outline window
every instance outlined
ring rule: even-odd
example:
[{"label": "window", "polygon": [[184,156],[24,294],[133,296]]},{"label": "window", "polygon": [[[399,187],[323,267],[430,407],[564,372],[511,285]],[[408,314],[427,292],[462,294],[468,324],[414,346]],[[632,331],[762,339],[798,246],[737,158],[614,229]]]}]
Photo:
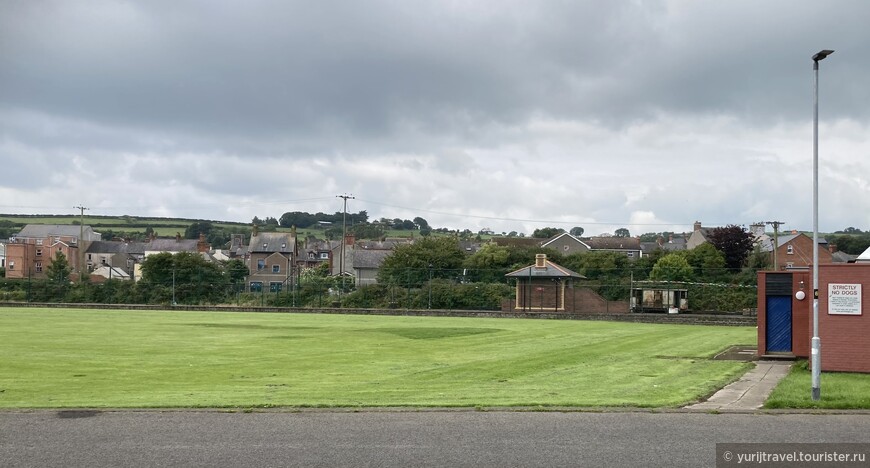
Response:
[{"label": "window", "polygon": [[792,262],[787,262],[786,264],[786,268],[792,268],[794,267],[794,263]]},{"label": "window", "polygon": [[42,256],[42,249],[36,249],[36,256]]},{"label": "window", "polygon": [[320,253],[320,258],[323,259],[328,259],[329,257],[329,253],[327,252],[324,252]]},{"label": "window", "polygon": [[14,270],[15,264],[15,262],[14,261],[10,261],[9,264],[9,268],[10,270]]},{"label": "window", "polygon": [[258,260],[257,261],[257,270],[263,270],[265,267],[265,261],[264,259],[260,259]]},{"label": "window", "polygon": [[308,257],[310,260],[314,260],[315,258],[315,254],[312,252],[310,252]]},{"label": "window", "polygon": [[787,254],[792,255],[790,254],[794,254],[794,249],[792,245],[790,244],[788,245],[787,246]]},{"label": "window", "polygon": [[270,292],[280,292],[282,289],[282,283],[280,282],[270,282]]},{"label": "window", "polygon": [[92,254],[87,254],[87,260],[91,261],[92,259]]},{"label": "window", "polygon": [[632,258],[630,257],[634,257],[634,252],[627,252],[627,257]]},{"label": "window", "polygon": [[272,273],[280,273],[280,265],[274,264],[276,265],[272,265]]},{"label": "window", "polygon": [[43,267],[42,262],[36,262],[35,265],[36,272],[41,272],[43,271]]},{"label": "window", "polygon": [[39,246],[43,245],[43,239],[37,239],[36,241],[36,245],[41,245]]},{"label": "window", "polygon": [[250,291],[253,292],[260,292],[262,291],[263,283],[261,282],[251,282],[250,285]]}]

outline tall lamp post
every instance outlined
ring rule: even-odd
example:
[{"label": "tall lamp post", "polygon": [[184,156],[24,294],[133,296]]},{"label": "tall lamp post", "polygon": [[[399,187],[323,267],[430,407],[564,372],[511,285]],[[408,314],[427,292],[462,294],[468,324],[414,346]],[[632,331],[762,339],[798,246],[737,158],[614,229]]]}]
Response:
[{"label": "tall lamp post", "polygon": [[818,265],[819,261],[818,252],[818,78],[819,62],[835,51],[832,50],[823,50],[812,56],[814,75],[814,110],[813,133],[813,335],[811,343],[812,389],[812,400],[816,401],[820,400],[820,378],[821,368],[819,326],[818,310],[819,292]]}]

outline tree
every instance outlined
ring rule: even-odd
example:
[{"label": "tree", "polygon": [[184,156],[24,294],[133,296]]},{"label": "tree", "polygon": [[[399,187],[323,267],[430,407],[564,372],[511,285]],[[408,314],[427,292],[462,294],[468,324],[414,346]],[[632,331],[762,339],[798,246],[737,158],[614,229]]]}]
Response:
[{"label": "tree", "polygon": [[687,261],[694,271],[694,275],[695,279],[706,281],[717,281],[722,278],[726,271],[725,256],[710,243],[704,243],[694,249],[681,252],[685,255]]},{"label": "tree", "polygon": [[533,232],[532,237],[539,238],[548,239],[564,232],[566,232],[562,229],[553,227],[544,227],[546,228],[537,229]]},{"label": "tree", "polygon": [[666,255],[659,259],[654,266],[650,274],[650,279],[656,281],[675,281],[679,282],[688,281],[692,279],[693,272],[692,268],[684,256],[678,253],[672,253]]},{"label": "tree", "polygon": [[630,262],[625,254],[617,252],[601,251],[590,251],[592,252],[576,253],[563,258],[560,264],[586,277],[589,281],[589,286],[608,300],[627,299],[629,277],[631,275],[629,266]]},{"label": "tree", "polygon": [[198,253],[190,252],[182,252],[174,254],[164,252],[146,257],[141,264],[142,274],[142,282],[148,285],[174,288],[176,302],[191,304],[206,302],[221,302],[228,291],[225,287],[230,282],[217,264],[206,260]]},{"label": "tree", "polygon": [[424,228],[429,228],[429,225],[427,221],[421,217],[414,217],[413,222],[421,232]]},{"label": "tree", "polygon": [[463,267],[469,270],[468,275],[472,281],[489,283],[496,282],[503,282],[506,274],[509,273],[511,265],[510,253],[510,248],[505,246],[500,246],[494,243],[487,243],[475,253],[464,260]]},{"label": "tree", "polygon": [[584,229],[585,228],[577,226],[579,227],[574,227],[568,232],[572,235],[576,237],[580,237],[584,234]]},{"label": "tree", "polygon": [[454,239],[447,237],[425,237],[411,244],[400,245],[396,247],[392,253],[384,259],[378,274],[378,281],[387,284],[399,284],[411,286],[419,286],[425,283],[431,278],[456,278],[459,274],[465,256]]},{"label": "tree", "polygon": [[62,252],[58,251],[53,259],[46,268],[46,275],[50,281],[64,284],[68,282],[72,270],[66,257]]},{"label": "tree", "polygon": [[626,228],[618,228],[614,233],[615,237],[621,237],[625,238],[630,237],[630,231]]},{"label": "tree", "polygon": [[379,224],[358,224],[349,228],[348,231],[354,234],[357,239],[380,239],[385,236],[386,231],[383,225]]},{"label": "tree", "polygon": [[213,223],[206,221],[199,222],[195,222],[189,225],[185,230],[184,237],[187,239],[195,239],[199,238],[200,234],[207,236],[210,234],[213,228]]},{"label": "tree", "polygon": [[753,247],[753,235],[741,227],[734,225],[727,225],[729,226],[714,228],[709,232],[708,239],[711,244],[724,255],[726,266],[732,271],[739,271]]}]

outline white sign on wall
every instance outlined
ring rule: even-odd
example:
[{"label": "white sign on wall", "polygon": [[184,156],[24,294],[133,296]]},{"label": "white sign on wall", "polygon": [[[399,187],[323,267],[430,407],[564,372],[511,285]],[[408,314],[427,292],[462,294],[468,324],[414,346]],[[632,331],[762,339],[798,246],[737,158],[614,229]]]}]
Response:
[{"label": "white sign on wall", "polygon": [[861,284],[834,284],[832,283],[828,285],[828,314],[833,315],[861,315],[862,304],[861,293]]}]

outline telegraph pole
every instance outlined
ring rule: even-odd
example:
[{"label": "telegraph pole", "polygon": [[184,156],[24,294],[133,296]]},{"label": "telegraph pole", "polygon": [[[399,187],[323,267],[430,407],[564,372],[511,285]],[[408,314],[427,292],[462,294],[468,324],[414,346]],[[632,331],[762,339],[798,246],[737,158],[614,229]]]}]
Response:
[{"label": "telegraph pole", "polygon": [[342,220],[343,233],[341,241],[340,257],[339,262],[340,264],[339,273],[341,277],[341,288],[339,292],[339,296],[343,295],[344,283],[344,263],[345,255],[346,233],[346,225],[347,203],[347,199],[354,199],[356,197],[345,194],[343,195],[338,195],[335,197],[343,199],[343,222]]},{"label": "telegraph pole", "polygon": [[80,280],[82,279],[83,273],[82,265],[84,264],[83,257],[84,259],[83,240],[83,228],[84,224],[83,220],[84,212],[85,210],[89,210],[89,208],[82,206],[75,206],[72,208],[80,210],[80,234],[79,239],[77,244],[78,256],[78,264],[77,266]]},{"label": "telegraph pole", "polygon": [[784,222],[776,221],[765,221],[764,224],[773,226],[774,234],[773,259],[774,267],[774,271],[778,271],[779,267],[777,258],[778,242],[778,230],[779,226],[785,224]]}]

